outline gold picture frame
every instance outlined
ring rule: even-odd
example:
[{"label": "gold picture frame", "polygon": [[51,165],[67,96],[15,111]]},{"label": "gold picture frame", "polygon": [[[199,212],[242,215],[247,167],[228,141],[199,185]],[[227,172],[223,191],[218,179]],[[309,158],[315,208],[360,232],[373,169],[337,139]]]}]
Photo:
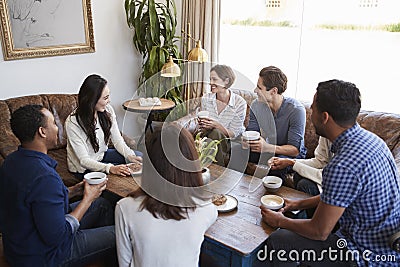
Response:
[{"label": "gold picture frame", "polygon": [[0,0],[0,31],[1,35],[4,60],[13,60],[30,58],[89,53],[95,52],[91,4],[90,0],[53,0],[49,1],[41,0]]}]

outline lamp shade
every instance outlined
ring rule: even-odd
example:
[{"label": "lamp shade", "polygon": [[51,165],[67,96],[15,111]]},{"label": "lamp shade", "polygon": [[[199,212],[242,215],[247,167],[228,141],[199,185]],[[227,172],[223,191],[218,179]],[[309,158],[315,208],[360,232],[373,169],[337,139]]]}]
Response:
[{"label": "lamp shade", "polygon": [[206,62],[208,62],[208,55],[206,51],[201,47],[201,42],[199,39],[196,44],[196,47],[191,50],[188,55],[188,60],[191,61],[196,61],[201,63]]},{"label": "lamp shade", "polygon": [[181,75],[181,71],[179,66],[175,63],[174,64],[172,56],[170,56],[168,62],[164,64],[161,70],[161,76],[164,77],[177,77]]}]

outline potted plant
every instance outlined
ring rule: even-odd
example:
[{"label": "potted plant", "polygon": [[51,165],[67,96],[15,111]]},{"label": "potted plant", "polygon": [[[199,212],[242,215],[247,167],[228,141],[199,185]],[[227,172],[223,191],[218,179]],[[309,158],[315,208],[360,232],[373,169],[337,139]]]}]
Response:
[{"label": "potted plant", "polygon": [[179,78],[165,78],[158,75],[162,67],[171,56],[174,58],[182,58],[176,43],[180,38],[175,35],[177,22],[176,15],[176,8],[174,0],[164,0],[157,2],[154,0],[125,0],[125,7],[127,22],[128,26],[134,29],[133,43],[135,47],[142,56],[143,63],[142,66],[142,72],[139,78],[139,82],[138,95],[142,95],[146,97],[163,97],[171,100],[182,109],[185,105],[178,105],[183,102],[182,97],[182,86],[176,86]]},{"label": "potted plant", "polygon": [[218,140],[213,140],[206,137],[201,137],[202,132],[200,132],[196,134],[195,139],[195,145],[197,152],[199,156],[199,160],[201,165],[202,171],[203,180],[204,184],[207,184],[210,180],[210,172],[208,168],[208,167],[211,163],[216,162],[215,158],[218,151],[218,146],[222,141],[224,139]]}]

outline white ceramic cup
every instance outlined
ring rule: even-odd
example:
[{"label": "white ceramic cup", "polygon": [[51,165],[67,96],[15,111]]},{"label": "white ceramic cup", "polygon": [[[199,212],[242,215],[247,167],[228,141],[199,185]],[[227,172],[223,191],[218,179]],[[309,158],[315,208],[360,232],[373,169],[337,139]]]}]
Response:
[{"label": "white ceramic cup", "polygon": [[260,133],[256,131],[246,131],[242,133],[242,147],[243,149],[247,149],[249,147],[247,143],[249,141],[259,140],[260,137]]},{"label": "white ceramic cup", "polygon": [[204,119],[209,118],[209,111],[199,111],[197,115],[199,119]]},{"label": "white ceramic cup", "polygon": [[280,188],[282,184],[282,180],[280,177],[274,176],[265,176],[262,181],[264,186],[268,192],[275,192]]},{"label": "white ceramic cup", "polygon": [[88,184],[94,185],[99,184],[105,181],[107,177],[108,176],[104,173],[100,172],[91,172],[84,175],[84,180],[86,180]]},{"label": "white ceramic cup", "polygon": [[282,197],[275,195],[263,195],[265,196],[261,197],[261,205],[266,208],[277,211],[278,210],[282,208],[284,204],[284,200]]}]

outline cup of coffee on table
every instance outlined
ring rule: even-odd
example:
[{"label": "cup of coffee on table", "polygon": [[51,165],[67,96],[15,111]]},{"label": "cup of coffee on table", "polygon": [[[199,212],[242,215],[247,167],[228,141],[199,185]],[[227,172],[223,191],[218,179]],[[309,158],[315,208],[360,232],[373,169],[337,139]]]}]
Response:
[{"label": "cup of coffee on table", "polygon": [[92,185],[100,184],[106,180],[107,176],[105,173],[99,172],[91,172],[84,175],[84,180],[88,183]]},{"label": "cup of coffee on table", "polygon": [[282,184],[282,180],[280,177],[274,176],[265,176],[262,181],[264,186],[268,192],[275,192],[280,188]]},{"label": "cup of coffee on table", "polygon": [[242,133],[242,148],[247,150],[248,146],[247,142],[250,141],[255,141],[260,139],[260,133],[256,131],[246,131]]},{"label": "cup of coffee on table", "polygon": [[265,196],[261,197],[261,205],[266,208],[269,209],[276,211],[277,211],[282,208],[284,204],[284,200],[282,197],[275,195],[263,195]]}]

